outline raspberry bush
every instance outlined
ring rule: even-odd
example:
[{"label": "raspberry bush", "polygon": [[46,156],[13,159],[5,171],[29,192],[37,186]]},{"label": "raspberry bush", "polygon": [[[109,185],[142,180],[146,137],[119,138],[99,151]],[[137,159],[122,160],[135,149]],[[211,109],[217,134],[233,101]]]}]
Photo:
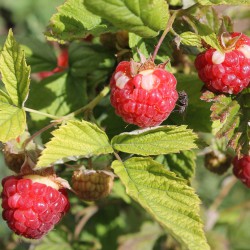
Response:
[{"label": "raspberry bush", "polygon": [[240,18],[249,17],[247,1],[224,0],[222,9],[219,1],[205,0],[188,1],[142,0],[129,1],[79,0],[56,1],[58,6],[57,10],[46,0],[47,6],[42,8],[40,0],[33,3],[30,14],[40,25],[31,25],[18,10],[10,4],[0,5],[0,10],[4,13],[12,12],[20,18],[12,19],[11,15],[4,15],[3,21],[5,30],[1,43],[0,62],[0,145],[3,152],[0,156],[2,181],[1,196],[2,219],[0,225],[0,230],[4,232],[0,244],[3,249],[54,249],[59,245],[66,249],[135,249],[140,250],[187,249],[192,250],[227,249],[240,250],[249,248],[250,238],[248,227],[250,218],[247,208],[249,204],[250,110],[250,39],[249,26],[232,25],[239,22],[238,13],[242,13]]}]

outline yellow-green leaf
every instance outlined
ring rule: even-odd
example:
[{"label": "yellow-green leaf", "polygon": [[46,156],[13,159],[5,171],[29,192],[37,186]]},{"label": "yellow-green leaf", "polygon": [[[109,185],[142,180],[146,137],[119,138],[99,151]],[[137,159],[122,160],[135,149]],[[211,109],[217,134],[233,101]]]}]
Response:
[{"label": "yellow-green leaf", "polygon": [[28,96],[30,79],[29,80],[30,74],[30,67],[26,64],[24,52],[19,44],[15,40],[13,35],[12,30],[10,30],[2,51],[0,57],[0,71],[2,75],[2,80],[9,95],[14,105],[18,107],[23,107],[23,105]]},{"label": "yellow-green leaf", "polygon": [[123,163],[119,161],[114,161],[112,167],[123,183],[125,185],[127,193],[135,200],[148,212],[175,238],[188,250],[209,250],[203,230],[203,225],[199,215],[199,208],[200,200],[192,188],[187,185],[185,180],[177,177],[174,173],[167,170],[159,163],[150,158],[131,158]]},{"label": "yellow-green leaf", "polygon": [[47,143],[38,162],[37,167],[38,168],[46,167],[56,162],[61,163],[71,160],[76,160],[84,157],[88,158],[94,155],[98,155],[112,153],[113,150],[110,144],[107,136],[104,131],[97,127],[96,125],[86,121],[70,120],[72,121],[68,121],[66,125],[61,125],[60,128],[52,132],[53,137],[50,142]]},{"label": "yellow-green leaf", "polygon": [[186,126],[161,126],[159,127],[146,129],[144,130],[138,130],[131,132],[121,134],[117,136],[113,137],[111,143],[114,148],[119,151],[147,156],[148,155],[154,155],[174,153],[180,152],[182,150],[188,150],[196,147],[194,141],[198,136],[192,132],[192,130],[186,128]]},{"label": "yellow-green leaf", "polygon": [[7,95],[1,91],[0,92],[0,141],[5,142],[6,142],[17,137],[24,132],[25,128],[26,120],[26,115],[24,110],[12,104],[11,101]]}]

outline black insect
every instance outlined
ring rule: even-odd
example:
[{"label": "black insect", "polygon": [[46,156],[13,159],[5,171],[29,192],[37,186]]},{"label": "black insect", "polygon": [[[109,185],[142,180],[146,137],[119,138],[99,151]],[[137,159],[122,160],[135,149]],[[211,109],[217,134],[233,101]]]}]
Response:
[{"label": "black insect", "polygon": [[188,104],[188,96],[186,92],[185,91],[182,91],[178,92],[179,97],[177,101],[176,106],[179,108],[175,111],[177,111],[182,114],[186,111]]}]

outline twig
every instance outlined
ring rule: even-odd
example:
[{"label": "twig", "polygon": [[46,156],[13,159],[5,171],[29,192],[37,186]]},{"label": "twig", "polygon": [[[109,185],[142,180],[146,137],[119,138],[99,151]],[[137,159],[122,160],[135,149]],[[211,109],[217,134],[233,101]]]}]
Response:
[{"label": "twig", "polygon": [[205,230],[208,231],[212,229],[216,223],[219,216],[219,214],[218,209],[221,204],[230,191],[236,183],[238,180],[234,176],[230,176],[223,182],[227,182],[225,184],[222,188],[220,192],[211,205],[207,211],[207,218],[208,218],[205,226]]},{"label": "twig", "polygon": [[92,216],[98,211],[98,207],[96,206],[91,206],[84,209],[84,214],[82,218],[79,222],[75,228],[74,234],[74,238],[75,240],[79,238],[80,233],[85,225]]},{"label": "twig", "polygon": [[178,11],[175,11],[171,17],[169,18],[166,28],[163,33],[158,42],[155,48],[154,52],[152,56],[152,60],[154,61],[161,45],[163,41],[167,34],[170,30],[171,29],[175,19],[178,13]]}]

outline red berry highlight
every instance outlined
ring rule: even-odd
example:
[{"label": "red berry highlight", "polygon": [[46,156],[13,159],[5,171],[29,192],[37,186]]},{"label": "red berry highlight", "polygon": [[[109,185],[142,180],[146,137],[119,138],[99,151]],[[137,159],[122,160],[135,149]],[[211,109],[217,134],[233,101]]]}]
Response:
[{"label": "red berry highlight", "polygon": [[231,33],[228,39],[227,43],[231,44],[229,43],[236,37],[240,37],[235,42],[234,46],[226,49],[223,53],[212,48],[207,49],[206,51],[199,54],[196,58],[195,62],[195,66],[198,72],[199,77],[205,84],[206,88],[213,92],[220,93],[237,94],[244,89],[248,87],[250,80],[250,38],[243,34],[237,33]]},{"label": "red berry highlight", "polygon": [[237,158],[239,157],[235,157],[233,161],[233,172],[235,176],[239,179],[249,188],[250,188],[250,156],[249,156],[246,155],[239,159]]},{"label": "red berry highlight", "polygon": [[133,73],[133,62],[124,61],[119,63],[110,81],[111,91],[111,95],[110,99],[112,105],[115,109],[117,115],[121,116],[125,122],[134,124],[140,127],[145,127],[156,126],[162,123],[170,114],[174,108],[179,95],[176,90],[176,80],[174,76],[163,68],[157,67],[146,69]]},{"label": "red berry highlight", "polygon": [[65,189],[56,189],[57,184],[45,177],[34,175],[30,175],[26,176],[11,176],[7,177],[2,180],[3,190],[1,194],[2,200],[2,206],[3,210],[2,215],[3,219],[7,221],[8,227],[17,234],[30,239],[38,239],[47,233],[59,222],[62,217],[69,209],[69,203]]}]

